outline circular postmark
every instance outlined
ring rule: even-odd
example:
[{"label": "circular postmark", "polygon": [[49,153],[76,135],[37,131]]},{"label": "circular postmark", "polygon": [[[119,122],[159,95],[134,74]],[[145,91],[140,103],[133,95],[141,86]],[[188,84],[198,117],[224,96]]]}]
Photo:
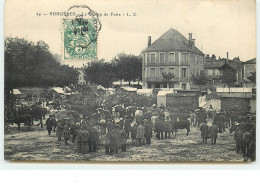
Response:
[{"label": "circular postmark", "polygon": [[74,5],[69,8],[68,11],[77,11],[75,18],[73,19],[67,17],[63,19],[63,50],[64,60],[93,60],[97,59],[97,42],[98,34],[102,26],[97,13],[85,5]]}]

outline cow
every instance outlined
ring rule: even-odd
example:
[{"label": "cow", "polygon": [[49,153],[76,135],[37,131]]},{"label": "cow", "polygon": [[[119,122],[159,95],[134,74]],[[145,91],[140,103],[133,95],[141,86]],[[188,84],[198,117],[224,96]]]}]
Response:
[{"label": "cow", "polygon": [[178,121],[172,122],[172,126],[174,131],[175,131],[175,138],[176,136],[177,130],[180,129],[186,129],[187,131],[186,135],[187,137],[190,131],[190,121],[188,120],[182,120]]}]

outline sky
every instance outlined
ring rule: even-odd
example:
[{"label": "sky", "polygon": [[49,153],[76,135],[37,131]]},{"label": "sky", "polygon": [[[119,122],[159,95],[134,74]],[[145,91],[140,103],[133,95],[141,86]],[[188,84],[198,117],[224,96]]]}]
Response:
[{"label": "sky", "polygon": [[[195,38],[195,45],[205,54],[220,56],[221,58],[226,57],[226,53],[229,52],[229,59],[239,56],[242,62],[256,57],[256,3],[252,0],[161,0],[153,1],[144,0],[140,1],[134,0],[119,1],[115,0],[75,1],[70,1],[54,0],[50,1],[42,0],[22,0],[18,1],[14,0],[6,0],[5,7],[5,36],[13,36],[22,37],[34,42],[42,40],[48,44],[51,52],[60,55],[62,52],[62,31],[61,16],[50,16],[49,12],[57,12],[66,11],[73,5],[86,5],[96,12],[101,14],[108,13],[108,17],[103,15],[99,17],[102,25],[98,38],[98,59],[104,58],[107,62],[119,53],[123,52],[130,54],[139,55],[147,46],[147,37],[152,36],[152,43],[164,33],[171,28],[176,29],[188,39],[188,33],[193,33],[193,38]],[[81,62],[65,63],[76,66],[82,66]],[[37,13],[44,13],[49,15],[37,16]],[[122,14],[119,16],[115,16],[115,14]],[[127,14],[132,16],[122,16]],[[113,16],[110,15],[113,11]]]}]

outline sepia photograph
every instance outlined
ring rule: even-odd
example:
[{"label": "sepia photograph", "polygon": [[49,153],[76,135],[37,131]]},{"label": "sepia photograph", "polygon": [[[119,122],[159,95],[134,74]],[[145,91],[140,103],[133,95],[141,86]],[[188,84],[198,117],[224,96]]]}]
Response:
[{"label": "sepia photograph", "polygon": [[42,162],[116,163],[203,163],[250,163],[256,160],[256,1],[252,0],[145,0],[141,1],[133,0],[120,1],[116,0],[99,0],[95,1],[83,0],[70,1],[54,0],[5,0],[4,17],[4,133],[4,155],[5,161]]}]

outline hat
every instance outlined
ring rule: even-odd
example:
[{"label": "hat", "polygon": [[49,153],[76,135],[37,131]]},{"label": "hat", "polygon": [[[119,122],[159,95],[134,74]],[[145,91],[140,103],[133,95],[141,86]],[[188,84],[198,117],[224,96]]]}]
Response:
[{"label": "hat", "polygon": [[123,120],[123,118],[120,118],[120,120]]},{"label": "hat", "polygon": [[78,122],[75,124],[78,126],[81,124]]}]

